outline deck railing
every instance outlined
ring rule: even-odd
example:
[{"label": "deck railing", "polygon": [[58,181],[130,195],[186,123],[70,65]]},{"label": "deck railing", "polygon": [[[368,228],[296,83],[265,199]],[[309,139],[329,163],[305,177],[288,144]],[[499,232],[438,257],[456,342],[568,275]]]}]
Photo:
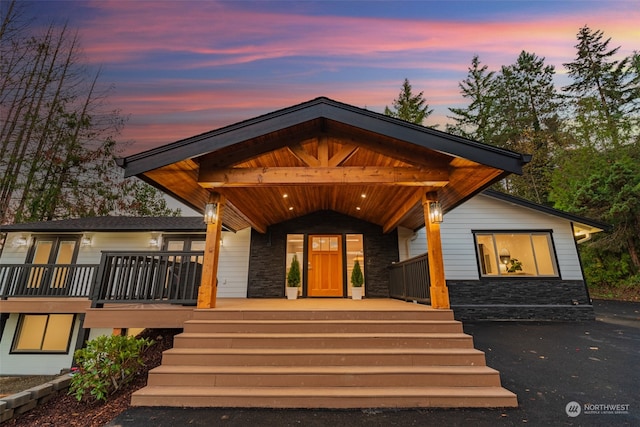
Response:
[{"label": "deck railing", "polygon": [[390,297],[407,301],[416,301],[422,303],[429,304],[430,300],[429,285],[430,287],[428,258],[426,252],[425,254],[400,262],[392,264],[390,268]]},{"label": "deck railing", "polygon": [[71,265],[63,264],[0,264],[0,298],[5,299],[9,297],[90,297],[91,289],[95,279],[98,265],[78,264]]},{"label": "deck railing", "polygon": [[103,252],[96,283],[92,297],[94,307],[99,307],[106,303],[167,303],[187,305],[195,305],[197,301],[198,289],[202,273],[203,252],[164,251],[154,252]]}]

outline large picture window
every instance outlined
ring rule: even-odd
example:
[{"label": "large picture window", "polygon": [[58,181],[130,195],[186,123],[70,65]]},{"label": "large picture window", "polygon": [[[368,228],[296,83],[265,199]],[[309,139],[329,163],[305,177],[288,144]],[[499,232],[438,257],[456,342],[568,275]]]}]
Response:
[{"label": "large picture window", "polygon": [[517,277],[521,276],[550,277],[555,277],[559,276],[557,265],[550,232],[545,231],[539,232],[480,232],[474,232],[476,244],[480,273],[482,277]]},{"label": "large picture window", "polygon": [[57,353],[68,353],[71,334],[73,326],[74,314],[25,314],[20,317],[19,325],[12,350],[14,352],[25,352],[32,353],[36,352]]}]

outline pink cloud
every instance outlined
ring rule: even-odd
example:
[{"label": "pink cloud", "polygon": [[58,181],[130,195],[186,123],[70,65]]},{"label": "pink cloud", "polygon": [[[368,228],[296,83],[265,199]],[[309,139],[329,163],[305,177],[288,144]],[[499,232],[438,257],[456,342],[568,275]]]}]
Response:
[{"label": "pink cloud", "polygon": [[[95,0],[89,3],[95,13],[81,24],[82,43],[89,59],[119,73],[135,72],[147,74],[132,81],[120,80],[111,102],[131,117],[120,139],[137,141],[131,152],[170,142],[320,96],[325,96],[380,112],[397,96],[403,77],[409,77],[416,90],[424,90],[430,104],[438,109],[432,119],[446,120],[446,108],[461,103],[457,83],[465,77],[472,56],[476,54],[493,70],[514,62],[521,50],[534,52],[555,66],[558,73],[563,73],[562,63],[573,59],[576,32],[585,23],[602,30],[628,54],[640,39],[639,12],[635,10],[576,11],[570,15],[512,18],[492,22],[306,15],[298,13],[256,12],[234,7],[234,3],[162,1]],[[250,77],[221,77],[215,73],[221,68],[244,70],[242,66],[277,62],[280,58],[302,64],[295,69],[276,69],[274,78],[267,73]],[[337,75],[344,70],[369,68],[378,72],[370,79],[340,81],[329,77],[319,83],[311,77]],[[155,76],[156,67],[173,75],[210,69],[212,79],[162,78]]]}]

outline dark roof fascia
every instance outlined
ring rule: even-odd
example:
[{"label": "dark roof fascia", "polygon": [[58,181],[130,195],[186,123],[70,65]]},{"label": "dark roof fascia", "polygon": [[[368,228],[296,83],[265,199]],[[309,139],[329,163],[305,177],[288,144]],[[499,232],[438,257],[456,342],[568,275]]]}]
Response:
[{"label": "dark roof fascia", "polygon": [[494,190],[489,189],[480,193],[487,196],[515,204],[551,215],[555,216],[574,222],[601,229],[610,233],[613,227],[609,224],[604,223],[599,221],[576,215],[543,205],[521,198]]},{"label": "dark roof fascia", "polygon": [[[121,217],[110,216],[106,217],[95,217],[25,223],[6,225],[0,226],[0,232],[36,232],[59,233],[102,232],[182,232],[186,233],[193,232],[206,232],[206,226],[200,217]],[[172,218],[181,218],[176,221]]]},{"label": "dark roof fascia", "polygon": [[283,109],[198,135],[181,140],[123,158],[116,159],[116,163],[125,169],[125,177],[133,176],[187,159],[196,157],[257,137],[276,131],[303,123],[318,117],[313,107],[319,104],[315,100],[310,102]]},{"label": "dark roof fascia", "polygon": [[464,158],[513,173],[521,174],[523,165],[530,161],[531,156],[518,153],[481,143],[363,109],[326,98],[321,97],[313,100],[185,139],[123,158],[117,159],[117,164],[125,169],[125,177],[133,176],[186,159],[203,155],[243,141],[319,118],[325,118],[401,140],[450,155]]}]

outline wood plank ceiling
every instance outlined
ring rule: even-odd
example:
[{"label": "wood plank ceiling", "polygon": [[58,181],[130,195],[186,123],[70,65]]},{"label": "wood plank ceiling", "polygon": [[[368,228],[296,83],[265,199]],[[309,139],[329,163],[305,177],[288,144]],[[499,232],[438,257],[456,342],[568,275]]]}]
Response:
[{"label": "wood plank ceiling", "polygon": [[303,123],[281,129],[197,156],[144,172],[142,178],[179,198],[195,208],[202,210],[210,192],[218,192],[226,197],[227,204],[223,213],[223,224],[234,231],[250,227],[265,233],[268,226],[320,210],[332,210],[379,225],[387,232],[400,225],[414,230],[425,224],[421,199],[425,193],[436,192],[446,211],[502,176],[503,170],[412,144],[347,124],[323,118],[317,118]]}]

